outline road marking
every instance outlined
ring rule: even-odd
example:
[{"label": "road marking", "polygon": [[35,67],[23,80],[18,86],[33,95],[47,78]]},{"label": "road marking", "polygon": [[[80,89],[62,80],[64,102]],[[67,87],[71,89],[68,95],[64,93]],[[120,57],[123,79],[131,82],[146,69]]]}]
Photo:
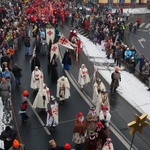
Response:
[{"label": "road marking", "polygon": [[38,114],[35,109],[32,108],[32,105],[30,101],[28,101],[29,104],[35,115],[39,121],[44,128],[45,132],[49,135],[51,135],[51,134],[47,128],[48,127],[44,127],[45,126],[44,122],[43,122]]},{"label": "road marking", "polygon": [[144,27],[146,28],[150,28],[150,23],[149,23]]},{"label": "road marking", "polygon": [[140,44],[142,48],[144,48],[144,44],[143,46],[142,42],[146,42],[146,38],[145,40],[143,37],[137,41],[140,43]]},{"label": "road marking", "polygon": [[139,27],[141,28],[141,27],[145,25],[144,21],[143,23],[141,23]]},{"label": "road marking", "polygon": [[144,32],[148,32],[148,30],[141,30]]}]

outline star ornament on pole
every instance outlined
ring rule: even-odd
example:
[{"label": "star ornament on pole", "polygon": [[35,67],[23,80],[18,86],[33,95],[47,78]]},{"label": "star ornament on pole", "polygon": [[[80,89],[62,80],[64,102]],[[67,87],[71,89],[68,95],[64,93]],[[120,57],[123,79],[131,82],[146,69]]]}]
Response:
[{"label": "star ornament on pole", "polygon": [[137,114],[135,114],[134,119],[134,121],[133,121],[129,123],[128,122],[128,127],[130,127],[130,135],[132,135],[136,133],[136,132],[140,132],[138,133],[142,134],[142,129],[146,126],[150,124],[146,121],[145,121],[147,118],[148,114],[145,113],[139,117]]}]

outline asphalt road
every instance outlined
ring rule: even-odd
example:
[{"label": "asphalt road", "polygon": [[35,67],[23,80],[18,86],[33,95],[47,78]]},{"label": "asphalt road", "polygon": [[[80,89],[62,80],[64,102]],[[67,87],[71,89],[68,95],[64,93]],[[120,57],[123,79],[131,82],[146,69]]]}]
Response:
[{"label": "asphalt road", "polygon": [[[17,114],[20,109],[21,101],[21,95],[23,91],[25,89],[29,91],[29,97],[31,104],[33,103],[35,96],[34,92],[30,87],[30,78],[31,74],[30,67],[30,59],[32,58],[26,57],[25,58],[24,53],[25,47],[23,46],[17,53],[15,57],[14,58],[14,63],[17,63],[19,67],[23,68],[23,76],[21,80],[21,85],[20,87],[16,87],[14,83],[12,83],[12,101],[16,118],[15,117],[14,121],[15,123],[15,118],[17,123],[16,130],[18,127],[19,131],[19,134],[21,138],[20,140],[26,145],[26,150],[37,150],[44,149],[46,150],[48,146],[48,141],[53,138],[54,138],[59,145],[63,145],[67,142],[71,143],[72,147],[73,146],[75,145],[71,142],[72,140],[72,131],[73,131],[75,115],[79,112],[82,111],[85,116],[88,112],[89,106],[81,96],[76,90],[71,83],[71,98],[67,100],[63,106],[59,106],[59,120],[60,122],[58,126],[56,127],[55,132],[50,135],[45,130],[37,118],[34,112],[31,108],[29,104],[28,111],[30,118],[26,124],[22,124],[21,121],[21,116]],[[41,67],[44,73],[44,78],[47,84],[47,85],[50,89],[51,94],[55,96],[56,94],[56,84],[52,84],[50,81],[50,77],[48,76],[47,69],[47,56],[44,55],[39,57],[41,63]],[[120,147],[124,150],[126,149],[123,145],[113,133],[110,133],[110,136],[113,140],[115,147],[119,146]],[[43,110],[37,109],[36,111],[38,115],[41,119],[44,124],[45,124],[46,118],[46,114]],[[65,75],[65,74],[59,61],[58,59],[58,72],[59,76]],[[74,63],[72,66],[73,70],[75,68]],[[62,49],[64,53],[64,49],[60,48]],[[92,91],[89,92],[92,94]],[[79,68],[79,64],[77,64],[78,66]]]},{"label": "asphalt road", "polygon": [[[63,145],[68,141],[74,148],[74,144],[71,142],[72,138],[72,133],[74,124],[74,120],[75,116],[78,112],[82,111],[85,116],[87,114],[89,107],[88,103],[91,105],[90,99],[92,96],[92,83],[85,87],[85,91],[81,94],[73,85],[73,81],[70,81],[71,87],[71,98],[67,100],[63,106],[59,106],[59,118],[60,124],[56,128],[55,132],[48,136],[48,130],[45,129],[37,118],[33,110],[29,106],[29,110],[30,118],[26,124],[21,124],[21,116],[17,114],[20,108],[21,100],[21,95],[24,89],[29,90],[29,98],[32,105],[35,97],[34,91],[30,87],[30,78],[31,74],[30,65],[30,58],[25,58],[24,53],[25,47],[23,46],[17,53],[14,59],[14,63],[17,63],[19,67],[23,68],[23,75],[22,79],[21,86],[17,88],[13,82],[12,89],[12,100],[16,117],[17,124],[22,142],[26,145],[26,150],[41,150],[39,149],[47,150],[48,145],[48,141],[53,138],[54,138],[59,145]],[[112,121],[117,127],[119,131],[126,136],[127,140],[131,141],[131,137],[129,135],[129,130],[127,126],[127,123],[133,120],[134,113],[139,113],[132,107],[121,97],[117,94],[113,95],[109,95],[111,108]],[[93,68],[92,64],[88,61],[87,57],[82,53],[81,58],[81,62],[78,64],[73,61],[69,75],[73,75],[74,79],[77,80],[78,72],[80,66],[83,62],[89,69],[90,76],[93,74]],[[52,84],[48,75],[47,70],[47,56],[43,55],[44,56],[39,56],[41,64],[41,67],[44,73],[44,78],[47,84],[50,89],[52,95],[56,96],[56,84]],[[125,150],[127,149],[120,140],[120,136],[117,137],[112,131],[109,136],[113,139],[114,146],[116,150],[120,149]],[[142,149],[149,150],[150,146],[141,140],[138,134],[135,137],[134,143],[138,149]],[[40,117],[42,122],[45,124],[46,118],[46,113],[39,109],[35,111]],[[143,132],[143,138],[149,143],[148,139],[149,135],[149,127],[146,127]],[[58,72],[59,76],[66,75],[62,68],[58,58]],[[70,29],[66,26],[65,25],[61,30],[67,38]],[[108,92],[109,92],[109,86],[105,79],[102,79],[105,85]],[[60,47],[61,55],[65,52],[64,48]],[[73,51],[71,55],[74,55]],[[74,60],[74,57],[71,59]],[[33,38],[32,41],[33,43]]]},{"label": "asphalt road", "polygon": [[[128,30],[126,30],[126,39],[125,39],[130,47],[134,46],[139,54],[143,54],[146,58],[150,59],[149,47],[150,39],[150,24],[149,20],[150,18],[149,14],[143,14],[145,15],[140,15],[142,21],[141,24],[140,28],[138,29],[137,30],[136,34],[131,33],[130,34]],[[129,22],[132,21],[134,25],[135,21],[136,23],[137,16],[136,14]],[[128,26],[127,27],[128,29]]]}]

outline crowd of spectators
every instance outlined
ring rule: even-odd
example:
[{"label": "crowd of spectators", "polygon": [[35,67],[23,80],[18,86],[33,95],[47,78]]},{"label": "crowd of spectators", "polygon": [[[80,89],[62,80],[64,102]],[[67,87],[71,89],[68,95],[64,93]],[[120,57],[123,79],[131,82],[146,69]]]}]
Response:
[{"label": "crowd of spectators", "polygon": [[[142,55],[140,56],[134,46],[130,47],[124,43],[125,32],[131,34],[135,34],[138,28],[140,28],[141,20],[139,16],[136,18],[136,22],[132,22],[132,20],[129,24],[130,14],[129,12],[125,13],[123,12],[123,8],[118,6],[116,9],[115,13],[112,13],[106,6],[102,5],[99,5],[92,7],[91,10],[81,9],[77,9],[77,11],[73,11],[72,14],[71,24],[76,27],[77,31],[79,27],[83,29],[88,33],[90,41],[91,40],[95,44],[97,43],[103,46],[103,50],[107,51],[106,52],[106,57],[109,59],[114,59],[114,64],[117,66],[121,67],[123,63],[126,67],[127,67],[129,72],[135,74],[133,75],[138,75],[142,81],[148,84],[149,80],[150,73],[149,60]],[[90,15],[86,15],[88,11],[92,12],[91,13]],[[128,27],[125,23],[129,23]]]}]

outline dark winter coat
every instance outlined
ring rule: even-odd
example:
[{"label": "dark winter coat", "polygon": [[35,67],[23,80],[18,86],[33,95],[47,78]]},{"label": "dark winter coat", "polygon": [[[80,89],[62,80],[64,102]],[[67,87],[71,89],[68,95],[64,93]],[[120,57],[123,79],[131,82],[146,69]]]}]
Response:
[{"label": "dark winter coat", "polygon": [[54,62],[56,63],[52,63],[51,61],[50,65],[51,79],[52,82],[57,82],[58,78],[57,67],[58,65],[56,61]]},{"label": "dark winter coat", "polygon": [[2,57],[1,58],[1,67],[3,67],[3,63],[6,62],[7,62],[7,66],[9,67],[10,59],[8,56],[4,56]]},{"label": "dark winter coat", "polygon": [[12,73],[13,73],[15,77],[21,77],[21,73],[22,69],[16,66],[14,66],[13,70],[12,68]]},{"label": "dark winter coat", "polygon": [[142,69],[145,63],[144,60],[146,59],[143,57],[142,56],[139,60],[139,68],[141,73],[142,71]]},{"label": "dark winter coat", "polygon": [[130,73],[134,73],[135,71],[136,64],[135,60],[130,60],[129,65],[129,71]]},{"label": "dark winter coat", "polygon": [[[2,133],[1,132],[0,139],[4,141],[4,146],[11,147],[13,143],[13,141],[16,137],[16,134],[14,130],[10,129],[10,131],[6,131],[5,129]],[[11,140],[9,141],[5,140],[8,138]]]},{"label": "dark winter coat", "polygon": [[30,38],[28,36],[25,40],[24,44],[26,47],[30,47]]},{"label": "dark winter coat", "polygon": [[56,146],[56,148],[51,148],[53,147],[49,146],[48,150],[64,150],[64,148],[59,146]]},{"label": "dark winter coat", "polygon": [[39,57],[33,57],[32,61],[31,62],[31,72],[34,70],[35,66],[39,66],[37,67],[40,68],[40,62],[38,58]]},{"label": "dark winter coat", "polygon": [[64,55],[62,62],[63,64],[67,64],[71,65],[71,57],[70,52],[66,52]]},{"label": "dark winter coat", "polygon": [[121,80],[121,76],[119,72],[115,71],[116,72],[113,72],[111,76],[112,82],[111,83],[111,87],[116,88],[119,86],[119,80]]}]

